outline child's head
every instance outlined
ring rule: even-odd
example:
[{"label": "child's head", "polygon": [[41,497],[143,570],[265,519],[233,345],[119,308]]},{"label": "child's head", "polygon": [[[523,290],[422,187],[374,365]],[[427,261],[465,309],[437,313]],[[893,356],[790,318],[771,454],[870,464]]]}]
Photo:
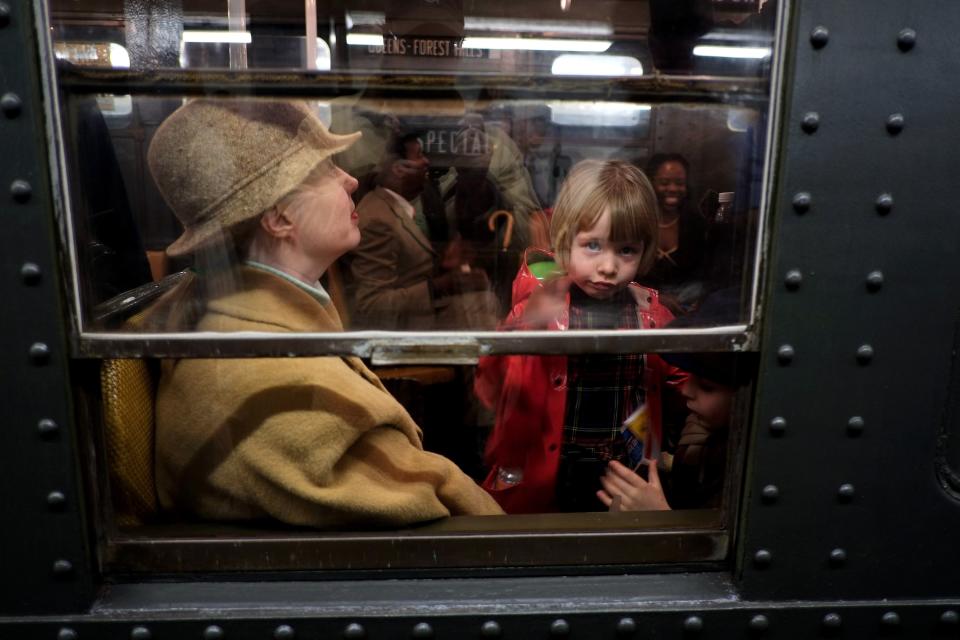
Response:
[{"label": "child's head", "polygon": [[[663,359],[688,373],[689,377],[682,390],[688,409],[699,416],[710,428],[719,429],[729,426],[733,399],[738,389],[748,384],[753,378],[757,363],[757,354],[748,352],[735,353],[727,352],[685,353],[662,354]],[[715,292],[705,298],[696,311],[689,315],[679,317],[670,323],[669,328],[686,328],[716,326],[737,323],[740,316],[740,289],[731,288]]]},{"label": "child's head", "polygon": [[551,221],[551,238],[558,263],[585,292],[594,297],[606,298],[649,270],[655,261],[658,238],[657,201],[654,190],[643,172],[627,162],[615,160],[584,160],[575,165],[564,182],[554,208]]},{"label": "child's head", "polygon": [[698,416],[712,429],[720,429],[728,426],[730,421],[731,408],[737,388],[691,373],[681,390],[682,395],[686,400],[687,409]]}]

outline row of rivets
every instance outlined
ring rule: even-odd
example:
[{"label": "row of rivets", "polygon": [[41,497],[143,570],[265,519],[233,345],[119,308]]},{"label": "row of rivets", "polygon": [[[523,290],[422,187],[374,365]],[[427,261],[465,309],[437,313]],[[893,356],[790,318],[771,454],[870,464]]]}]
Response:
[{"label": "row of rivets", "polygon": [[[0,99],[0,111],[9,119],[17,118],[21,114],[23,106],[22,101],[18,95],[12,92],[5,92]],[[14,201],[20,204],[28,203],[32,196],[32,186],[26,179],[14,179],[10,185],[10,193]],[[21,266],[20,273],[23,283],[28,286],[38,285],[41,279],[41,271],[37,263],[26,262]],[[30,346],[29,355],[32,362],[39,366],[47,364],[50,358],[50,350],[47,344],[39,341]],[[58,425],[52,420],[45,418],[38,421],[37,428],[41,438],[48,440],[55,438],[59,431]],[[65,509],[67,500],[63,491],[53,490],[46,495],[46,502],[51,511],[61,511]],[[71,561],[62,558],[54,561],[52,568],[54,574],[61,577],[72,575],[74,567]],[[10,6],[0,1],[0,27],[6,26],[10,20]],[[130,634],[134,640],[147,640],[150,634],[145,628],[139,627]],[[71,640],[77,636],[72,629],[62,629],[57,637],[61,640]]]},{"label": "row of rivets", "polygon": [[[917,38],[917,34],[915,30],[911,28],[904,28],[898,33],[897,40],[897,46],[902,52],[906,52],[912,49],[916,44]],[[814,49],[822,49],[829,42],[829,30],[823,26],[817,26],[811,30],[810,41]]]},{"label": "row of rivets", "polygon": [[[788,290],[795,291],[799,289],[803,279],[803,273],[798,269],[792,269],[787,271],[784,278],[784,284]],[[872,293],[879,291],[882,287],[884,280],[883,272],[876,270],[867,274],[865,281],[867,290]]]},{"label": "row of rivets", "polygon": [[[865,420],[860,416],[852,416],[847,423],[847,434],[851,437],[857,437],[861,435],[865,428]],[[769,430],[772,436],[781,436],[785,433],[787,424],[786,420],[781,416],[772,418],[769,424]]]},{"label": "row of rivets", "polygon": [[[691,615],[684,619],[682,627],[684,632],[692,635],[700,633],[704,628],[703,617]],[[748,629],[755,632],[764,632],[770,628],[769,616],[762,614],[755,614],[749,620]],[[823,627],[829,630],[839,629],[842,625],[842,617],[837,612],[831,612],[824,615],[821,621]],[[955,610],[945,610],[939,617],[940,624],[949,627],[960,626],[960,614]],[[349,639],[365,638],[366,634],[363,625],[351,622],[344,630],[343,637]],[[633,634],[638,628],[633,618],[626,617],[619,620],[616,627],[620,635]],[[210,625],[205,628],[203,635],[204,640],[222,640],[227,636],[219,625]],[[901,623],[901,617],[894,611],[887,611],[881,615],[881,624],[887,627],[898,627]],[[486,621],[481,628],[482,635],[486,637],[499,637],[501,633],[500,625],[494,621]],[[130,633],[131,640],[151,640],[152,634],[148,627],[140,625],[133,628]],[[295,631],[288,625],[280,625],[275,630],[273,636],[285,640],[295,638]],[[78,640],[79,636],[75,630],[69,627],[63,627],[58,630],[57,640]],[[428,623],[420,623],[414,627],[414,638],[417,629],[427,629],[432,636],[433,630]],[[569,626],[564,619],[557,619],[551,625],[551,632],[560,623],[566,626],[565,635],[569,630]]]},{"label": "row of rivets", "polygon": [[[812,203],[812,195],[808,192],[798,192],[793,196],[792,203],[794,210],[797,214],[804,214],[810,210]],[[893,199],[891,193],[881,193],[876,199],[874,205],[878,214],[883,215],[889,214],[893,206]]]},{"label": "row of rivets", "polygon": [[[761,491],[761,500],[766,504],[773,504],[777,502],[780,494],[780,490],[776,485],[768,484],[763,487]],[[849,483],[845,483],[840,485],[837,491],[837,497],[842,502],[851,502],[855,495],[855,488],[853,484]]]},{"label": "row of rivets", "polygon": [[[888,116],[885,122],[885,128],[890,135],[897,135],[901,133],[905,126],[905,118],[902,113],[893,113]],[[811,111],[805,113],[801,119],[801,129],[806,133],[811,135],[817,131],[820,125],[820,115],[816,112]]]},{"label": "row of rivets", "polygon": [[[789,344],[784,344],[779,347],[777,351],[777,356],[778,360],[781,365],[787,365],[791,363],[795,357],[795,350],[793,346]],[[856,359],[859,364],[865,365],[871,362],[875,354],[872,345],[865,344],[858,347],[856,354]]]}]

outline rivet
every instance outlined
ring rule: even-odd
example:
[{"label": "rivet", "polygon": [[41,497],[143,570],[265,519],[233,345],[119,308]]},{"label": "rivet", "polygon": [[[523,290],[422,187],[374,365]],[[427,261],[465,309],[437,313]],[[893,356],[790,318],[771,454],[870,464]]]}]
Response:
[{"label": "rivet", "polygon": [[801,285],[803,278],[801,271],[793,268],[786,273],[784,280],[787,289],[792,290],[797,290]]},{"label": "rivet", "polygon": [[756,552],[754,556],[754,565],[758,568],[766,568],[771,564],[772,560],[772,555],[770,551],[766,549],[761,549]]},{"label": "rivet", "polygon": [[59,427],[57,423],[50,419],[45,418],[38,421],[37,428],[41,437],[45,439],[51,439],[57,436],[59,431]]},{"label": "rivet", "polygon": [[772,435],[777,436],[782,436],[785,432],[787,425],[785,418],[778,416],[770,420],[769,429]]},{"label": "rivet", "polygon": [[47,496],[46,500],[51,509],[58,510],[63,508],[66,503],[66,497],[61,491],[52,491]]},{"label": "rivet", "polygon": [[953,610],[947,610],[942,613],[940,617],[940,623],[944,625],[951,626],[955,626],[960,624],[960,615],[957,611]]},{"label": "rivet", "polygon": [[557,619],[552,622],[550,626],[549,631],[552,636],[567,636],[570,631],[570,624],[564,619]]},{"label": "rivet", "polygon": [[814,133],[818,129],[820,120],[818,112],[808,112],[803,115],[801,123],[801,128],[805,133],[810,134]]},{"label": "rivet", "polygon": [[900,616],[895,612],[891,611],[883,614],[881,618],[881,622],[884,626],[891,627],[896,627],[900,625],[901,621]]},{"label": "rivet", "polygon": [[768,617],[762,614],[759,614],[752,617],[749,623],[750,630],[757,632],[765,632],[769,627],[769,622]]},{"label": "rivet", "polygon": [[634,634],[636,630],[636,623],[634,619],[630,617],[624,617],[619,620],[616,626],[617,633],[622,636],[626,636]]},{"label": "rivet", "polygon": [[47,364],[50,354],[50,348],[44,343],[38,342],[30,346],[29,354],[32,361],[37,365]]},{"label": "rivet", "polygon": [[824,616],[822,622],[823,626],[829,629],[835,629],[839,628],[842,624],[842,619],[840,615],[836,613],[829,613]]},{"label": "rivet", "polygon": [[5,27],[9,24],[10,20],[11,11],[9,5],[4,2],[0,2],[0,28]]},{"label": "rivet", "polygon": [[881,215],[888,215],[892,209],[894,202],[891,193],[883,193],[878,196],[875,202],[876,211]]},{"label": "rivet", "polygon": [[35,285],[39,283],[41,278],[41,271],[38,265],[29,262],[23,264],[20,271],[21,277],[24,283],[28,285]]},{"label": "rivet", "polygon": [[815,49],[821,49],[826,45],[829,39],[829,32],[827,28],[823,26],[817,26],[811,31],[810,38],[810,42]]},{"label": "rivet", "polygon": [[366,637],[366,632],[364,627],[358,623],[350,623],[345,628],[343,632],[343,637],[349,640],[358,640]]},{"label": "rivet", "polygon": [[32,187],[27,181],[20,179],[16,179],[11,183],[10,192],[15,201],[22,204],[28,201],[32,194]]},{"label": "rivet", "polygon": [[790,344],[786,344],[779,347],[777,352],[778,360],[780,364],[785,365],[790,363],[793,359],[795,355],[794,349]]},{"label": "rivet", "polygon": [[857,349],[856,356],[857,361],[862,365],[868,364],[874,358],[874,350],[870,344],[864,344]]},{"label": "rivet", "polygon": [[434,634],[433,628],[430,624],[423,622],[419,622],[413,628],[411,637],[421,639],[432,638]]},{"label": "rivet", "polygon": [[882,287],[884,282],[884,277],[882,272],[878,270],[868,273],[866,280],[866,286],[868,291],[873,292],[879,291]]},{"label": "rivet", "polygon": [[224,633],[221,627],[217,625],[210,625],[204,630],[203,635],[204,640],[222,640],[224,637]]},{"label": "rivet", "polygon": [[831,551],[829,555],[829,559],[831,566],[835,567],[839,567],[845,564],[847,559],[847,554],[845,550],[841,548],[836,548]]},{"label": "rivet", "polygon": [[854,485],[850,483],[845,483],[839,486],[837,493],[839,500],[843,502],[850,502],[855,496],[856,491]]},{"label": "rivet", "polygon": [[811,205],[812,198],[809,192],[799,192],[792,198],[792,204],[794,209],[798,214],[802,214],[808,211]]},{"label": "rivet", "polygon": [[704,628],[704,623],[701,617],[693,615],[695,616],[690,616],[685,619],[683,625],[683,631],[690,633],[699,633]]},{"label": "rivet", "polygon": [[7,92],[0,99],[0,108],[7,118],[14,118],[20,115],[22,108],[22,102],[18,95],[11,92]]},{"label": "rivet", "polygon": [[761,492],[761,496],[764,503],[771,504],[776,502],[779,496],[779,490],[777,486],[772,484],[770,484],[763,487]]},{"label": "rivet", "polygon": [[68,560],[62,559],[57,559],[53,564],[53,570],[54,574],[61,575],[66,575],[72,573],[73,567],[72,563]]},{"label": "rivet", "polygon": [[273,636],[276,640],[292,640],[296,636],[294,629],[289,625],[284,624],[276,627],[274,631]]},{"label": "rivet", "polygon": [[865,427],[865,420],[860,416],[852,416],[847,423],[847,434],[852,437],[860,436],[863,432]]},{"label": "rivet", "polygon": [[886,128],[889,134],[894,135],[901,133],[905,125],[905,120],[903,115],[899,113],[893,113],[887,119],[886,124]]},{"label": "rivet", "polygon": [[59,629],[57,636],[57,640],[77,640],[78,636],[77,632],[73,629],[68,627],[63,627]]},{"label": "rivet", "polygon": [[138,626],[131,629],[130,636],[131,640],[148,640],[152,637],[152,633],[147,627],[143,626]]},{"label": "rivet", "polygon": [[497,638],[501,636],[502,632],[501,626],[495,621],[490,620],[483,623],[481,627],[481,635],[484,637],[493,638]]},{"label": "rivet", "polygon": [[901,51],[906,52],[910,50],[915,46],[917,35],[915,30],[910,28],[904,28],[899,32],[897,40],[897,46]]}]

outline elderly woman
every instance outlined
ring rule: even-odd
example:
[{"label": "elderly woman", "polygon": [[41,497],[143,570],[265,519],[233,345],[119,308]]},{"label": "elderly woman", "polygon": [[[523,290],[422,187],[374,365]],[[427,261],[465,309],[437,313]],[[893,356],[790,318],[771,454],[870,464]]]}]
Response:
[{"label": "elderly woman", "polygon": [[[420,429],[371,372],[356,357],[313,357],[294,359],[184,359],[164,362],[157,398],[156,468],[159,498],[163,507],[218,521],[270,518],[293,524],[318,527],[401,526],[455,514],[500,514],[496,503],[448,459],[422,450]],[[167,251],[172,256],[192,255],[198,273],[192,282],[160,302],[155,315],[176,327],[219,332],[341,332],[340,318],[318,280],[329,265],[359,242],[358,218],[350,196],[358,182],[335,166],[330,157],[350,146],[360,135],[332,135],[305,106],[293,102],[196,100],[175,111],[158,129],[148,152],[149,167],[162,194],[186,229]]]}]

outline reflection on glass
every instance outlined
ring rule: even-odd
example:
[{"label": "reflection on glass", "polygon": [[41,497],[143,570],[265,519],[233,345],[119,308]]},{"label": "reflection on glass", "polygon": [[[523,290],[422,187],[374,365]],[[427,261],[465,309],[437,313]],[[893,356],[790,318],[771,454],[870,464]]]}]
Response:
[{"label": "reflection on glass", "polygon": [[[362,238],[359,246],[334,263],[324,276],[347,330],[494,330],[517,303],[513,284],[530,249],[557,250],[549,231],[558,197],[574,165],[590,158],[614,158],[644,169],[657,195],[657,237],[643,240],[659,248],[652,269],[636,273],[638,283],[659,291],[660,299],[676,316],[691,312],[711,290],[740,286],[753,273],[749,258],[755,237],[763,118],[755,109],[674,104],[654,105],[622,102],[534,101],[495,102],[468,109],[462,100],[434,101],[435,115],[398,103],[334,100],[303,103],[335,132],[363,131],[363,138],[334,160],[360,183],[355,199]],[[173,255],[167,250],[183,229],[152,180],[145,147],[165,117],[185,101],[141,96],[98,96],[95,104],[75,98],[69,121],[70,165],[75,173],[73,201],[82,305],[89,330],[111,328],[108,317],[123,305],[108,299],[165,276],[198,267],[190,256]],[[723,216],[718,214],[721,193],[725,195]],[[148,270],[129,268],[138,263],[150,265]],[[89,151],[81,160],[80,147]]]},{"label": "reflection on glass", "polygon": [[[364,240],[332,265],[324,277],[347,330],[496,330],[514,306],[513,285],[530,250],[557,251],[548,234],[556,202],[573,166],[584,160],[622,160],[644,170],[658,193],[657,259],[651,271],[637,274],[637,283],[659,291],[660,299],[676,316],[691,313],[712,290],[738,286],[746,301],[753,275],[765,139],[775,2],[706,3],[682,11],[666,0],[608,5],[602,12],[586,3],[479,3],[445,0],[435,3],[318,3],[315,16],[305,17],[303,5],[286,3],[266,10],[259,4],[228,3],[217,9],[196,2],[117,5],[111,20],[98,20],[75,3],[55,0],[50,4],[53,45],[60,64],[142,69],[181,67],[198,70],[231,68],[316,70],[358,75],[356,84],[338,82],[333,95],[309,106],[333,132],[363,131],[363,139],[334,160],[361,183],[355,197]],[[157,189],[146,161],[146,148],[163,120],[188,98],[118,93],[95,97],[66,93],[64,110],[82,320],[88,331],[115,327],[117,309],[135,288],[197,266],[189,256],[170,256],[167,249],[183,230]],[[442,72],[455,80],[441,90],[393,96],[388,85],[365,85],[374,74],[431,78]],[[458,79],[475,73],[538,76],[546,90],[518,96],[511,86],[479,88]],[[613,98],[566,97],[566,88],[608,77],[626,89]],[[729,77],[745,79],[729,90],[706,88]],[[697,95],[685,102],[670,87],[690,87]],[[659,83],[663,75],[696,76],[696,80]],[[663,192],[670,180],[682,182],[680,196]],[[305,44],[311,33],[316,46],[312,60]],[[98,150],[84,159],[81,149]]]}]

